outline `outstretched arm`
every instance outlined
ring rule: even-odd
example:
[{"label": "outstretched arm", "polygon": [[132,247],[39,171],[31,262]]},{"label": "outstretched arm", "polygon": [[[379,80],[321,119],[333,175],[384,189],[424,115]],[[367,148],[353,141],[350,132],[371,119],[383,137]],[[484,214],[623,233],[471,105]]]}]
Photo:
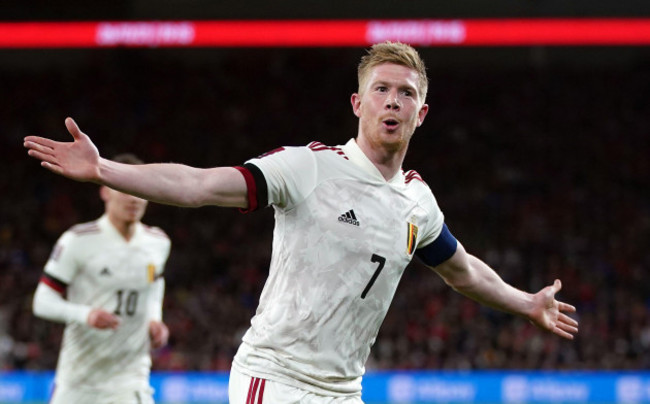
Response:
[{"label": "outstretched arm", "polygon": [[573,339],[574,334],[578,332],[578,322],[564,313],[571,313],[576,311],[574,306],[555,300],[555,294],[561,290],[561,283],[558,279],[551,285],[546,287],[534,294],[527,293],[517,289],[506,283],[489,266],[479,259],[467,253],[459,242],[457,250],[450,259],[433,268],[443,279],[449,285],[459,292],[475,300],[480,303],[499,310],[523,316],[540,328],[554,333],[566,339]]},{"label": "outstretched arm", "polygon": [[234,167],[221,167],[202,169],[173,163],[159,164],[131,165],[118,163],[102,158],[97,149],[88,136],[82,132],[72,118],[66,118],[65,125],[73,138],[73,142],[59,142],[46,138],[35,136],[26,136],[24,143],[29,155],[40,160],[42,166],[56,173],[78,181],[93,182],[152,201],[171,205],[196,207],[207,205],[247,208],[247,190],[244,178]]}]

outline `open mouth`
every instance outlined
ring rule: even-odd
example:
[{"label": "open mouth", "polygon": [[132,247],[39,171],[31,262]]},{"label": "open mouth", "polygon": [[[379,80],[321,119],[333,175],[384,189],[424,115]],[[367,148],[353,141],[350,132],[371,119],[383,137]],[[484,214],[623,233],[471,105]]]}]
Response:
[{"label": "open mouth", "polygon": [[399,123],[397,120],[393,119],[387,119],[383,121],[384,128],[385,127],[389,130],[394,130],[398,127]]}]

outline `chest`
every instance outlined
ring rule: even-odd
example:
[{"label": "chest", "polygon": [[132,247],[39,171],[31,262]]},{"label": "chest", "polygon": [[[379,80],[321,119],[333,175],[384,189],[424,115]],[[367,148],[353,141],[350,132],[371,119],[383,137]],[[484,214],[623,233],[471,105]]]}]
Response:
[{"label": "chest", "polygon": [[295,233],[306,239],[305,244],[330,255],[355,257],[375,254],[386,258],[398,268],[403,268],[411,260],[418,241],[418,235],[427,224],[428,219],[426,210],[407,192],[387,185],[379,185],[344,179],[323,182],[314,191],[294,213],[296,220],[287,224],[295,228],[287,229],[289,233]]},{"label": "chest", "polygon": [[81,258],[78,264],[78,279],[94,289],[104,289],[109,290],[119,288],[141,289],[146,287],[154,281],[160,262],[156,250],[146,245],[137,244],[129,245],[123,243],[107,241],[97,247],[88,249]]}]

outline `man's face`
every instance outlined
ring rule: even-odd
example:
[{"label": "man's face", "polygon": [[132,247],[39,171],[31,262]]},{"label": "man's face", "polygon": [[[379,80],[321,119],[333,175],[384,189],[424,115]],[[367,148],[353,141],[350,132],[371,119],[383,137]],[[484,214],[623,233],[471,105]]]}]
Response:
[{"label": "man's face", "polygon": [[125,223],[132,223],[140,221],[145,213],[148,202],[143,199],[120,192],[104,186],[101,189],[101,196],[105,203],[106,211],[109,216],[115,221]]},{"label": "man's face", "polygon": [[360,131],[359,136],[363,136],[376,147],[382,147],[390,151],[397,151],[406,147],[416,127],[421,125],[428,111],[428,107],[421,99],[421,94],[417,91],[418,75],[416,71],[405,66],[390,63],[386,63],[374,67],[370,72],[359,94],[353,94],[351,99],[354,113],[360,120]]}]

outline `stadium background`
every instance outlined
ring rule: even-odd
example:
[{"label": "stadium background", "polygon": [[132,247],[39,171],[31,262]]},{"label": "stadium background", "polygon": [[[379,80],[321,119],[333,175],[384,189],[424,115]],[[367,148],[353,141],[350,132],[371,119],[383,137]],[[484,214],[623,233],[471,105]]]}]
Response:
[{"label": "stadium background", "polygon": [[[577,306],[581,332],[573,343],[541,333],[523,320],[485,309],[451,291],[439,278],[415,262],[407,269],[367,365],[371,381],[394,370],[406,371],[390,382],[402,402],[426,402],[426,397],[447,397],[446,401],[468,401],[467,396],[452,394],[466,381],[493,384],[489,376],[515,377],[513,387],[533,391],[527,396],[513,395],[512,401],[587,402],[588,396],[530,394],[558,384],[576,374],[599,386],[599,376],[628,377],[613,384],[629,402],[650,402],[650,377],[644,372],[650,361],[649,273],[650,187],[649,136],[650,52],[647,47],[531,47],[419,48],[429,67],[431,113],[414,138],[404,167],[417,170],[434,190],[452,231],[470,251],[494,266],[505,280],[525,290],[536,290],[558,277],[565,283],[560,298]],[[42,388],[41,372],[54,369],[63,327],[33,318],[30,300],[54,240],[72,224],[96,218],[103,211],[96,186],[75,183],[48,173],[25,155],[21,139],[29,133],[67,138],[62,119],[70,115],[92,136],[105,156],[131,150],[148,161],[176,161],[198,166],[235,165],[280,145],[303,145],[313,140],[339,145],[356,134],[356,122],[347,100],[356,87],[355,67],[364,48],[58,49],[0,50],[0,195],[0,397],[11,398],[11,379],[36,380],[32,389]],[[175,379],[177,389],[209,390],[204,397],[218,397],[221,384],[198,385],[204,374],[223,379],[240,338],[251,317],[267,273],[273,224],[271,210],[246,215],[218,208],[184,209],[152,205],[144,221],[160,226],[171,236],[173,248],[166,274],[165,320],[173,333],[168,347],[154,353],[154,370],[162,375],[186,375],[189,379]],[[5,1],[0,7],[0,21],[317,18],[625,17],[650,16],[650,1],[466,1],[461,5],[427,1],[377,2],[215,2],[198,1],[30,2]],[[430,391],[447,388],[449,397],[412,391],[429,380]]]}]

